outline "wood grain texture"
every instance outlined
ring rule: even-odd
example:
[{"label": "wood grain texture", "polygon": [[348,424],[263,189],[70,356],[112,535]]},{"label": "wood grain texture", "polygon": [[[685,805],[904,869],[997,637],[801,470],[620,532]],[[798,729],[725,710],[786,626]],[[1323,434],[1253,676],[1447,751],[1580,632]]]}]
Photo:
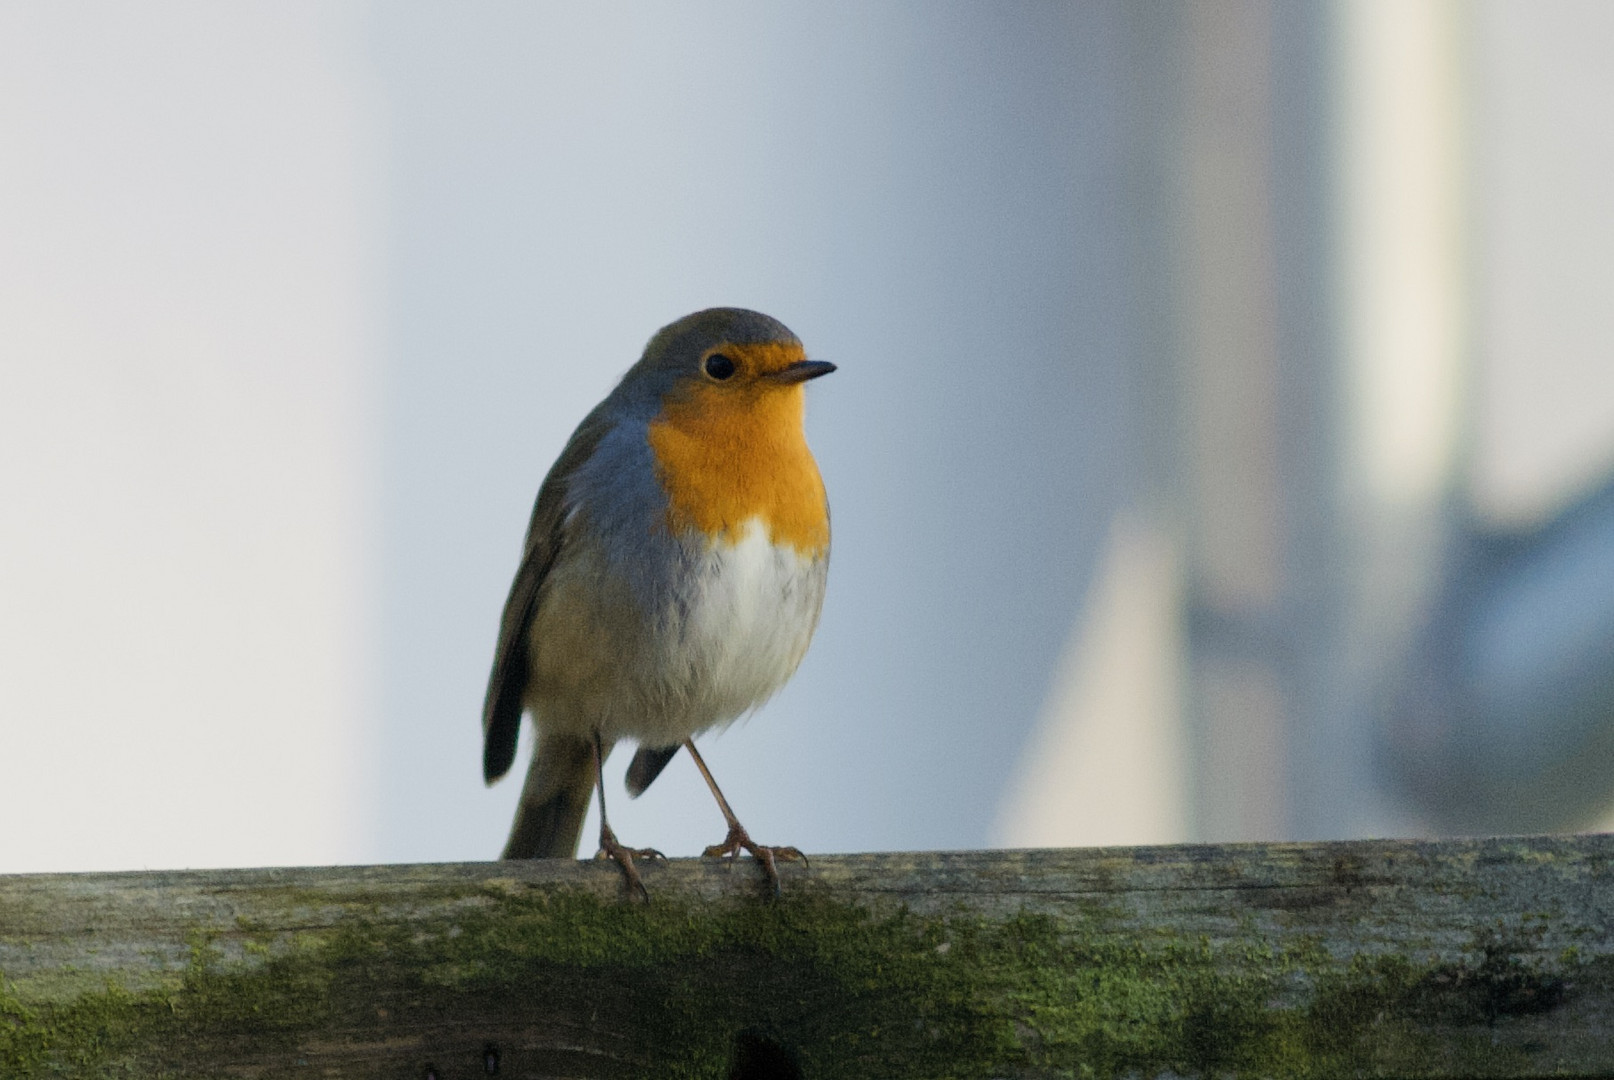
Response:
[{"label": "wood grain texture", "polygon": [[1578,837],[827,856],[782,868],[785,898],[768,903],[756,865],[679,860],[644,870],[652,904],[628,903],[610,864],[543,862],[0,877],[0,1076],[138,1076],[573,1077],[793,1075],[812,1077],[1065,1076],[1614,1076],[1614,837]]}]

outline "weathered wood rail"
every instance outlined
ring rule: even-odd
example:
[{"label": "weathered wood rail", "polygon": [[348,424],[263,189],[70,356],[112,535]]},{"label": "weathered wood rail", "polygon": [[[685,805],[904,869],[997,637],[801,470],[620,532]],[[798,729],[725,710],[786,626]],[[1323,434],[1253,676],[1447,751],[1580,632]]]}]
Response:
[{"label": "weathered wood rail", "polygon": [[611,865],[549,862],[0,877],[0,1076],[682,1077],[1433,1076],[1614,1076],[1614,836],[825,856],[784,868],[784,897],[768,901],[755,866],[682,860],[645,869],[652,904],[627,903]]}]

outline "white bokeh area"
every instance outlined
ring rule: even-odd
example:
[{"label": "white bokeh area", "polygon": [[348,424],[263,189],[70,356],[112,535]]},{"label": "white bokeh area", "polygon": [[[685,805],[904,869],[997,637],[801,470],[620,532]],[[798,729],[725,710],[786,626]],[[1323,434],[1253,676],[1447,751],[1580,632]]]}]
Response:
[{"label": "white bokeh area", "polygon": [[372,710],[368,616],[373,447],[375,153],[370,88],[353,62],[357,10],[279,2],[250,5],[11,4],[0,7],[0,822],[0,872],[335,862],[361,859],[370,849],[373,770],[363,762]]}]

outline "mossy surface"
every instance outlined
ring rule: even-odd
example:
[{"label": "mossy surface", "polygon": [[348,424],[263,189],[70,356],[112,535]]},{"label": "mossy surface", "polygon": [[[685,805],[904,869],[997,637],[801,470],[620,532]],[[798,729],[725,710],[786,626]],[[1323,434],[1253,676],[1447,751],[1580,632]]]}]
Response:
[{"label": "mossy surface", "polygon": [[650,906],[614,903],[574,890],[469,889],[442,915],[400,919],[350,909],[331,925],[298,933],[245,924],[226,936],[196,933],[189,965],[170,987],[133,992],[111,985],[52,1003],[30,1002],[0,988],[0,1075],[7,1077],[302,1075],[322,1062],[341,1075],[423,1076],[430,1060],[441,1078],[484,1074],[469,1064],[484,1046],[498,1046],[505,1075],[727,1077],[738,1033],[762,1031],[795,1054],[806,1077],[1214,1076],[1505,1075],[1526,1065],[1527,1050],[1498,1049],[1497,1023],[1561,1007],[1567,993],[1609,989],[1607,962],[1567,954],[1550,963],[1530,960],[1500,937],[1480,935],[1462,960],[1437,963],[1386,955],[1339,962],[1317,944],[1281,948],[1107,930],[1102,917],[1073,926],[1045,915],[1023,914],[996,920],[965,912],[920,916],[898,909],[875,910],[809,891],[774,902],[691,903],[661,896]]}]

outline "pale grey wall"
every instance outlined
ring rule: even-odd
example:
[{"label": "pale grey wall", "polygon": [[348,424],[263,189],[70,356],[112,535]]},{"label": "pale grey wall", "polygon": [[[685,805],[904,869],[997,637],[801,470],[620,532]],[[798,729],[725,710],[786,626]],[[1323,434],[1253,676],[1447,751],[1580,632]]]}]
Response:
[{"label": "pale grey wall", "polygon": [[0,822],[0,873],[364,861],[372,850],[369,557],[375,347],[373,309],[376,114],[359,45],[364,14],[351,3],[297,0],[229,4],[72,2],[0,5]]}]

